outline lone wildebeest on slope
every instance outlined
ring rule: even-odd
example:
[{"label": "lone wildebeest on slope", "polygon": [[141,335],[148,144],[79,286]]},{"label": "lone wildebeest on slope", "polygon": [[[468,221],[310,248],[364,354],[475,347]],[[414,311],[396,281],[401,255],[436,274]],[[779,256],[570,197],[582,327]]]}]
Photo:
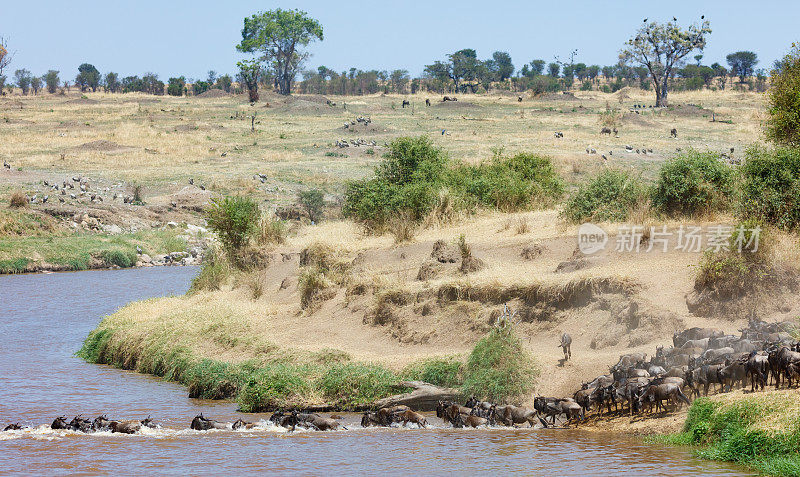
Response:
[{"label": "lone wildebeest on slope", "polygon": [[561,343],[557,346],[561,347],[564,354],[564,360],[567,361],[571,358],[571,347],[572,339],[570,335],[566,333],[563,333],[561,339]]},{"label": "lone wildebeest on slope", "polygon": [[410,102],[407,100],[403,100],[402,102],[402,106],[403,110],[406,106],[410,106]]}]

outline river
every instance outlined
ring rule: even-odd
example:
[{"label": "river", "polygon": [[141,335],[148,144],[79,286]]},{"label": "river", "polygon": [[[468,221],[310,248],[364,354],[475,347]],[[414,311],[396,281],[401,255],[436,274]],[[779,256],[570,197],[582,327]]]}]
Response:
[{"label": "river", "polygon": [[[735,466],[696,459],[687,449],[646,445],[637,439],[619,435],[570,430],[491,429],[487,430],[445,429],[434,416],[428,419],[438,427],[430,429],[360,429],[357,415],[345,415],[347,430],[324,433],[311,431],[288,433],[266,425],[267,415],[240,415],[232,403],[189,399],[185,388],[153,377],[84,362],[73,355],[90,332],[104,316],[133,300],[184,293],[196,269],[192,267],[163,267],[142,269],[0,276],[0,427],[18,421],[32,429],[0,433],[0,474],[52,475],[145,474],[197,475],[266,473],[312,475],[346,474],[367,475],[476,475],[519,474],[530,475],[720,475],[731,476],[752,475]],[[103,433],[88,435],[48,429],[57,415],[94,417],[102,413],[118,419],[142,419],[150,415],[164,427],[133,435]],[[245,431],[188,431],[191,418],[200,413],[218,420],[232,421],[240,417],[262,423],[264,427]]]}]

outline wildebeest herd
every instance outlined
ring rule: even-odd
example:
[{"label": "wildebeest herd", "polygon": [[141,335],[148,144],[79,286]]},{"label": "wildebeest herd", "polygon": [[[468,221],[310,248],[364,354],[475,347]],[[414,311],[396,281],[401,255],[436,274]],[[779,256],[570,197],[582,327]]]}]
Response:
[{"label": "wildebeest herd", "polygon": [[797,327],[791,322],[769,323],[751,318],[747,328],[740,330],[740,335],[727,335],[720,330],[708,328],[694,328],[674,333],[672,347],[657,347],[655,355],[648,360],[645,353],[632,353],[621,356],[618,362],[609,368],[609,374],[600,376],[577,390],[572,398],[586,411],[596,408],[597,413],[626,411],[631,414],[655,407],[656,411],[665,410],[665,402],[673,407],[689,403],[692,396],[708,395],[709,389],[719,388],[719,392],[727,392],[737,385],[744,388],[749,379],[752,393],[772,383],[778,389],[784,380],[790,387],[793,380],[800,382],[800,343],[795,342],[791,334]]},{"label": "wildebeest herd", "polygon": [[[690,397],[704,395],[718,387],[719,392],[727,392],[737,385],[744,388],[749,381],[751,393],[771,385],[780,388],[784,381],[789,388],[794,382],[800,385],[800,344],[791,336],[797,327],[791,322],[769,323],[752,318],[739,335],[726,335],[720,330],[708,328],[693,328],[674,333],[672,347],[657,346],[655,355],[648,360],[645,353],[623,354],[607,373],[585,383],[570,398],[534,397],[533,407],[495,404],[472,397],[463,405],[450,401],[438,401],[435,417],[455,428],[466,428],[527,425],[548,428],[567,423],[577,423],[584,420],[587,412],[594,411],[598,414],[657,412],[690,403]],[[134,434],[145,428],[160,428],[150,417],[143,420],[112,420],[103,415],[91,420],[77,416],[68,422],[64,415],[52,421],[51,429],[86,433],[103,432]],[[396,405],[364,412],[361,419],[361,427],[386,427],[415,425],[420,428],[429,428],[428,417],[404,405]],[[321,431],[348,429],[333,416],[325,417],[313,412],[286,411],[278,410],[271,415],[269,424],[293,431],[299,429]],[[262,426],[239,419],[234,422],[215,421],[200,414],[191,421],[190,428],[198,431],[251,429]],[[564,350],[564,362],[571,358],[571,336],[563,334],[559,346]],[[4,431],[22,430],[27,428],[17,423],[4,427]]]}]

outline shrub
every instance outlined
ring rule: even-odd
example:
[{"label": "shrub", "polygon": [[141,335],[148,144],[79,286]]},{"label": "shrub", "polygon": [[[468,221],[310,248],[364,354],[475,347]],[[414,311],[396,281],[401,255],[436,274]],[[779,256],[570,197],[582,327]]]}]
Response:
[{"label": "shrub", "polygon": [[25,194],[20,191],[15,191],[10,195],[9,202],[9,206],[13,208],[20,208],[27,207],[29,202],[28,198]]},{"label": "shrub", "polygon": [[800,153],[797,149],[779,148],[772,150],[760,148],[753,148],[747,151],[747,158],[742,169],[743,180],[741,201],[739,205],[739,212],[745,218],[754,218],[787,230],[794,230],[800,228],[800,163]]},{"label": "shrub", "polygon": [[438,357],[425,359],[411,364],[402,373],[404,379],[411,380],[418,380],[438,386],[455,388],[462,384],[462,370],[463,364],[459,358],[454,356],[448,357]]},{"label": "shrub", "polygon": [[734,172],[720,160],[718,155],[714,153],[702,153],[695,151],[690,151],[667,162],[661,167],[658,180],[652,194],[652,202],[654,207],[661,212],[672,215],[693,215],[714,210],[723,210],[727,208],[734,190]]},{"label": "shrub", "polygon": [[769,116],[766,128],[766,134],[769,139],[778,144],[794,146],[800,146],[800,45],[794,45],[793,51],[778,63],[778,68],[772,72],[771,87],[768,94],[769,100],[768,112]]},{"label": "shrub", "polygon": [[298,194],[298,200],[300,204],[307,213],[311,221],[316,223],[322,218],[324,203],[324,196],[322,191],[318,189],[310,189],[312,190],[303,191]]},{"label": "shrub", "polygon": [[216,232],[224,247],[228,250],[233,251],[241,249],[248,242],[256,227],[260,215],[257,203],[249,198],[237,196],[233,197],[228,196],[220,199],[212,199],[207,219],[210,227]]},{"label": "shrub", "polygon": [[582,186],[569,200],[561,213],[564,218],[575,223],[589,221],[623,221],[627,219],[630,211],[636,204],[645,199],[645,189],[639,180],[632,177],[627,172],[606,169]]},{"label": "shrub", "polygon": [[494,327],[488,335],[479,341],[471,353],[467,362],[462,390],[465,395],[474,395],[480,398],[496,402],[521,402],[532,391],[535,380],[539,373],[534,360],[524,348],[510,326]]},{"label": "shrub", "polygon": [[[727,250],[723,248],[717,251],[706,251],[698,265],[694,288],[698,291],[709,290],[718,299],[728,299],[740,296],[754,287],[764,287],[777,277],[773,264],[770,235],[759,223],[751,220],[739,224],[734,228],[728,244]],[[759,233],[757,243],[752,231],[758,227]]]},{"label": "shrub", "polygon": [[455,208],[472,211],[479,204],[504,210],[518,210],[550,203],[564,194],[564,186],[549,157],[522,153],[506,159],[497,155],[491,160],[480,165],[452,164],[440,149],[434,147],[427,137],[399,138],[393,142],[385,159],[376,169],[374,179],[350,182],[345,193],[344,215],[358,220],[369,229],[382,232],[392,218],[401,215],[416,223],[426,218],[432,222],[448,220],[455,215]]},{"label": "shrub", "polygon": [[242,412],[261,412],[275,409],[299,402],[310,394],[313,388],[308,375],[310,370],[303,366],[275,363],[256,370],[242,388],[237,397],[237,401]]},{"label": "shrub", "polygon": [[122,268],[129,268],[136,264],[136,252],[133,250],[126,250],[118,248],[102,251],[101,257],[106,263],[118,266]]},{"label": "shrub", "polygon": [[563,180],[557,174],[550,158],[546,156],[525,153],[521,153],[509,158],[497,157],[491,161],[477,166],[463,165],[454,171],[454,187],[463,191],[469,197],[480,203],[507,211],[513,211],[527,208],[535,204],[547,204],[560,197],[564,192]]},{"label": "shrub", "polygon": [[393,394],[394,388],[399,380],[398,376],[384,367],[377,365],[353,363],[337,363],[327,369],[317,382],[318,387],[324,397],[339,407],[348,408],[372,404],[376,400]]}]

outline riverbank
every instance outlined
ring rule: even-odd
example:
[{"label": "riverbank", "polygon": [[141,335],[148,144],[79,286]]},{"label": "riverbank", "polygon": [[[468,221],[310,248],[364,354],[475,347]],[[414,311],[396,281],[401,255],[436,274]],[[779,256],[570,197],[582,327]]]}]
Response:
[{"label": "riverbank", "polygon": [[752,393],[740,390],[695,400],[688,412],[684,425],[680,431],[649,438],[653,442],[693,446],[698,456],[708,459],[733,462],[745,465],[765,475],[800,476],[800,389],[783,389]]}]

